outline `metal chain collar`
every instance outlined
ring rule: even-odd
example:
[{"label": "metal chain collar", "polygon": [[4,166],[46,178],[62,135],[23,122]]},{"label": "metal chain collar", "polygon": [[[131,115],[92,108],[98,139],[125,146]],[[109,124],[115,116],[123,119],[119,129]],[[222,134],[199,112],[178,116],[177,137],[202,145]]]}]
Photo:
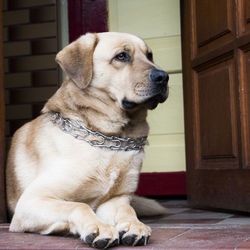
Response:
[{"label": "metal chain collar", "polygon": [[77,139],[85,141],[91,145],[91,146],[110,149],[111,150],[117,150],[130,151],[135,150],[139,151],[143,149],[146,144],[147,146],[147,137],[129,138],[122,138],[114,136],[108,136],[101,134],[103,133],[93,131],[85,127],[81,121],[75,121],[65,118],[63,118],[59,112],[56,112],[51,115],[52,119],[51,121],[55,124],[64,132],[71,135]]}]

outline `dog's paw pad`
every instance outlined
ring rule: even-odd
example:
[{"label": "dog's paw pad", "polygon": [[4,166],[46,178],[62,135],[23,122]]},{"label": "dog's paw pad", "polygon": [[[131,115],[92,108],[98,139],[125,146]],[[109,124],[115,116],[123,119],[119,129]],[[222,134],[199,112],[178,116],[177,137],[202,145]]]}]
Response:
[{"label": "dog's paw pad", "polygon": [[105,239],[100,239],[96,241],[93,243],[93,247],[100,249],[101,249],[105,248],[108,244],[110,240],[111,239],[107,238]]},{"label": "dog's paw pad", "polygon": [[87,235],[85,239],[86,244],[91,245],[93,242],[97,235],[96,233],[92,233],[88,235]]},{"label": "dog's paw pad", "polygon": [[133,235],[130,235],[123,237],[121,241],[123,245],[129,246],[133,245],[135,241],[137,236],[135,234],[131,234]]}]

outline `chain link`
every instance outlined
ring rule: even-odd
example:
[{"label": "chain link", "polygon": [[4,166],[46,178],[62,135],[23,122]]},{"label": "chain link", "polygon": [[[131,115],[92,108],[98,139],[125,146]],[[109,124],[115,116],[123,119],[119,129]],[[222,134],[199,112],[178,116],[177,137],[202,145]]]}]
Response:
[{"label": "chain link", "polygon": [[122,138],[114,136],[106,136],[99,132],[93,131],[85,127],[81,121],[75,121],[65,118],[63,118],[59,112],[56,112],[51,115],[52,119],[51,121],[59,127],[64,132],[71,135],[77,139],[85,141],[94,147],[106,148],[112,150],[117,150],[130,151],[135,150],[139,151],[143,149],[146,144],[147,146],[147,137],[139,137],[134,139],[132,138]]}]

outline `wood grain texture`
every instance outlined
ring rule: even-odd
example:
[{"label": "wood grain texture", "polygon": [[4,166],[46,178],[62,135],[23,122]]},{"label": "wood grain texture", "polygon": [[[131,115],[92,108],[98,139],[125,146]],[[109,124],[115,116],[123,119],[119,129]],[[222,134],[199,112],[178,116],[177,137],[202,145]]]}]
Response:
[{"label": "wood grain texture", "polygon": [[215,0],[198,0],[194,1],[191,1],[192,15],[192,24],[195,28],[193,29],[195,39],[193,39],[193,48],[194,56],[200,55],[213,50],[216,48],[221,48],[223,43],[224,46],[235,38],[236,34],[236,29],[235,25],[236,21],[235,1],[231,0],[223,0],[219,1]]},{"label": "wood grain texture", "polygon": [[[250,44],[250,38],[248,30],[249,2],[244,0],[236,1],[221,1],[194,0],[190,1],[182,1],[182,31],[184,98],[186,146],[188,196],[191,204],[203,207],[230,209],[250,212],[250,203],[249,199],[250,191],[250,173],[249,169],[250,165],[249,148],[250,114],[249,110],[250,100],[249,50]],[[219,15],[218,11],[224,9],[223,15]]]}]

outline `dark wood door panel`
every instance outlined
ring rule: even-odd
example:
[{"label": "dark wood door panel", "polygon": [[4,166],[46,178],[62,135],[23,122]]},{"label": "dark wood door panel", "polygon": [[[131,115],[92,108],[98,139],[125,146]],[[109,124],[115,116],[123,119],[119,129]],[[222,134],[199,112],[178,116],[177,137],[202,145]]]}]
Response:
[{"label": "dark wood door panel", "polygon": [[250,125],[250,45],[240,50],[239,51],[239,62],[240,68],[239,72],[240,90],[240,94],[241,114],[241,127],[243,155],[243,168],[250,168],[250,133],[249,129]]},{"label": "dark wood door panel", "polygon": [[195,28],[194,31],[194,39],[195,43],[193,45],[194,57],[199,55],[203,53],[207,53],[208,51],[213,50],[217,47],[227,43],[233,40],[235,36],[235,4],[233,0],[192,0],[192,6],[194,15],[192,21]]},{"label": "dark wood door panel", "polygon": [[189,193],[189,198],[194,206],[209,208],[221,208],[233,210],[244,211],[250,211],[250,172],[247,170],[238,169],[232,170],[208,170],[204,169],[200,170],[199,169],[192,173],[192,181],[190,184],[189,190],[191,189],[193,193]]},{"label": "dark wood door panel", "polygon": [[194,71],[195,86],[194,90],[195,102],[196,126],[195,130],[196,136],[196,151],[197,155],[196,158],[198,162],[196,167],[201,168],[239,168],[238,151],[237,124],[236,119],[235,83],[235,70],[233,58],[223,61],[211,64],[205,68],[199,67],[199,71]]}]

